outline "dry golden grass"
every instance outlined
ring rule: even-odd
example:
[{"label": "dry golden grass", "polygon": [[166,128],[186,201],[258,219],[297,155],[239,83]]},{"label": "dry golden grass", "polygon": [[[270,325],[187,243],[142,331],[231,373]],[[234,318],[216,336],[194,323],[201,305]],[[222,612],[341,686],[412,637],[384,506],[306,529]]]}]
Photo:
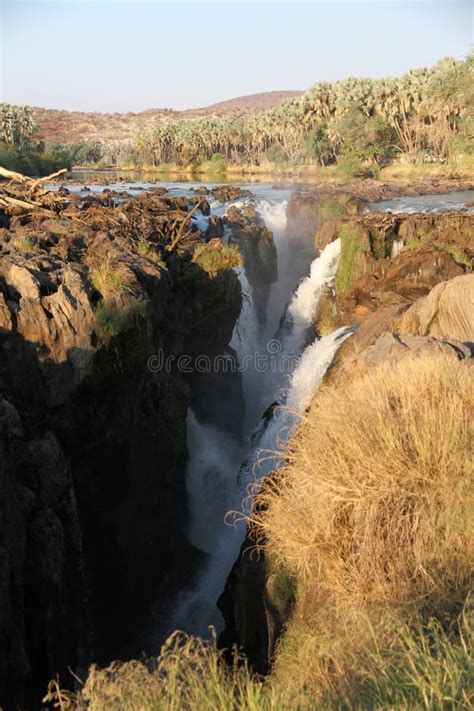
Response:
[{"label": "dry golden grass", "polygon": [[372,629],[376,629],[377,644],[390,647],[399,625],[415,620],[454,618],[462,608],[472,584],[473,539],[472,532],[472,502],[474,418],[474,382],[472,369],[462,362],[440,357],[408,360],[397,366],[385,364],[347,382],[343,388],[330,385],[320,391],[310,412],[305,416],[288,452],[288,465],[260,495],[262,506],[254,512],[253,523],[272,555],[295,577],[298,591],[297,609],[278,657],[276,672],[301,688],[308,685],[316,691],[338,685],[347,674],[348,651],[361,657],[372,644]]},{"label": "dry golden grass", "polygon": [[284,711],[285,707],[273,689],[264,684],[263,680],[250,674],[243,658],[237,656],[233,667],[228,667],[215,647],[215,639],[207,642],[178,633],[171,636],[158,659],[150,661],[149,665],[138,661],[115,663],[102,670],[93,665],[89,671],[89,675],[83,689],[77,694],[61,691],[56,681],[50,683],[48,693],[44,700],[54,704],[63,711],[226,711],[233,709],[244,711]]}]

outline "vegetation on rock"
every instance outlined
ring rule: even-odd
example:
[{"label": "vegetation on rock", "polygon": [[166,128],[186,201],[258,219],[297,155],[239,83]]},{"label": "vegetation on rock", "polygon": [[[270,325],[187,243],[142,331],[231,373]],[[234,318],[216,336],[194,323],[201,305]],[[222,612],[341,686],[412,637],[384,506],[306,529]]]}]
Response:
[{"label": "vegetation on rock", "polygon": [[362,229],[360,225],[349,223],[342,223],[339,228],[339,237],[341,241],[341,254],[335,282],[335,288],[338,293],[344,292],[353,282],[358,259],[362,244]]},{"label": "vegetation on rock", "polygon": [[216,243],[199,244],[195,247],[193,255],[193,262],[201,267],[210,277],[214,278],[222,271],[228,269],[243,266],[241,253],[237,245],[228,245],[217,240]]}]

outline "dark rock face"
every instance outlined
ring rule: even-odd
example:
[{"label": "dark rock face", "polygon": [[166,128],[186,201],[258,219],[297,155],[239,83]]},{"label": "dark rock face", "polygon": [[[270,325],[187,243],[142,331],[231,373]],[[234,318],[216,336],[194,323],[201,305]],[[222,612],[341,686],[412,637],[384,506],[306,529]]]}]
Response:
[{"label": "dark rock face", "polygon": [[242,252],[246,274],[252,289],[258,322],[262,328],[266,320],[266,309],[271,284],[277,279],[277,253],[272,234],[266,227],[263,221],[254,208],[250,206],[240,209],[230,206],[225,220],[231,231],[230,243],[238,244]]},{"label": "dark rock face", "polygon": [[[18,704],[36,708],[50,678],[58,672],[64,685],[71,682],[67,667],[75,668],[79,660],[104,662],[158,651],[152,638],[151,603],[168,600],[200,564],[201,556],[186,539],[187,509],[184,473],[186,458],[186,412],[193,396],[191,380],[177,365],[178,356],[222,353],[229,342],[241,304],[240,284],[232,271],[211,278],[191,261],[190,250],[203,236],[189,221],[189,200],[174,200],[161,193],[141,196],[111,209],[102,200],[87,207],[81,202],[62,212],[62,217],[20,216],[15,224],[0,231],[0,450],[2,455],[0,478],[0,702],[6,709]],[[79,204],[80,222],[71,217]]]},{"label": "dark rock face", "polygon": [[74,563],[79,553],[74,536],[74,522],[68,501],[68,492],[71,486],[71,472],[54,432],[28,440],[19,414],[9,400],[0,401],[0,448],[2,464],[0,471],[0,556],[1,574],[0,619],[0,687],[5,708],[20,698],[37,706],[39,695],[28,694],[27,683],[30,689],[44,690],[44,684],[53,669],[64,669],[65,660],[75,663],[80,648],[85,645],[84,589],[78,568]]},{"label": "dark rock face", "polygon": [[[250,531],[241,549],[239,556],[228,576],[224,590],[217,603],[224,617],[225,627],[218,640],[219,647],[227,652],[236,645],[247,658],[254,671],[260,674],[269,674],[278,641],[281,636],[292,609],[294,600],[293,595],[286,592],[282,595],[281,587],[278,583],[278,574],[271,570],[266,553],[261,550],[255,550],[255,542]],[[229,661],[233,660],[229,652]]]}]

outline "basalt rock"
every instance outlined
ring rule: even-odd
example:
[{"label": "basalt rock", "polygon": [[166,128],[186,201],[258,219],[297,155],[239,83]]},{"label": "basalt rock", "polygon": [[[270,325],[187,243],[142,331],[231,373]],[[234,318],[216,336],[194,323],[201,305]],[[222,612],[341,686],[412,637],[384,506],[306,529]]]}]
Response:
[{"label": "basalt rock", "polygon": [[268,557],[265,552],[256,550],[250,533],[241,548],[240,553],[227,579],[224,590],[217,603],[223,615],[225,626],[218,640],[219,647],[230,656],[228,661],[232,661],[230,650],[237,646],[248,660],[253,670],[259,674],[268,674],[276,650],[276,646],[291,612],[293,601],[292,595],[281,595],[278,580],[278,573],[271,571],[268,562]]},{"label": "basalt rock", "polygon": [[441,354],[449,355],[457,359],[470,359],[472,354],[470,348],[459,341],[452,339],[441,340],[431,336],[397,334],[386,332],[379,337],[374,344],[365,349],[358,357],[358,362],[368,365],[376,365],[387,361],[395,363],[409,357],[423,357]]},{"label": "basalt rock", "polygon": [[[0,704],[7,709],[19,706],[37,707],[49,679],[58,672],[64,685],[72,682],[66,667],[93,660],[101,662],[157,651],[153,633],[152,602],[166,604],[200,564],[202,556],[187,541],[187,501],[184,475],[186,460],[186,413],[193,396],[192,383],[176,362],[179,357],[224,353],[241,307],[240,284],[232,270],[211,278],[191,260],[193,246],[204,237],[189,218],[198,200],[175,199],[163,194],[145,193],[112,206],[76,204],[77,213],[66,205],[59,215],[30,211],[0,231],[0,467]],[[87,614],[94,632],[94,649],[90,647],[84,608],[85,580],[89,589]]]},{"label": "basalt rock", "polygon": [[246,274],[252,289],[258,322],[262,328],[266,321],[266,309],[271,284],[277,280],[277,253],[273,238],[272,232],[267,229],[262,219],[253,207],[249,206],[240,209],[231,205],[224,220],[232,232],[228,242],[238,244],[242,252]]},{"label": "basalt rock", "polygon": [[210,189],[208,194],[220,202],[229,202],[244,198],[254,198],[251,192],[238,186],[230,185],[223,185],[225,186],[220,186]]},{"label": "basalt rock", "polygon": [[221,238],[224,234],[224,225],[222,220],[219,216],[212,215],[209,220],[208,226],[206,234],[206,239],[210,240],[214,238]]}]

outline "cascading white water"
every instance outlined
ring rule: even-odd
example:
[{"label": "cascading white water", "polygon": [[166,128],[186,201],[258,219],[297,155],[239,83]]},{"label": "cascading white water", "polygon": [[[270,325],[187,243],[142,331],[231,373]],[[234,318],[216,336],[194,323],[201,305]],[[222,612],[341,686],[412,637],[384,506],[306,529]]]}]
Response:
[{"label": "cascading white water", "polygon": [[291,377],[289,386],[284,405],[276,408],[272,417],[262,434],[246,464],[241,475],[241,480],[246,486],[254,478],[261,479],[271,471],[279,467],[284,450],[292,431],[320,385],[340,346],[353,332],[352,327],[342,327],[316,341],[305,349]]},{"label": "cascading white water", "polygon": [[353,332],[353,327],[342,327],[322,337],[307,347],[302,355],[298,365],[291,378],[291,384],[285,404],[296,411],[299,416],[308,406],[314,393],[318,388],[334,358],[337,351],[342,344]]},{"label": "cascading white water", "polygon": [[[283,460],[285,446],[302,413],[315,393],[342,342],[352,334],[351,327],[344,327],[318,340],[306,349],[292,377],[285,407],[276,408],[273,416],[258,441],[254,446],[241,470],[237,485],[228,501],[230,509],[240,510],[247,487],[254,479],[261,479],[273,470],[279,468]],[[215,531],[216,546],[194,590],[184,594],[179,600],[176,613],[170,626],[170,630],[177,628],[196,635],[205,636],[209,633],[209,626],[213,625],[217,629],[221,628],[222,622],[220,614],[216,607],[216,601],[222,591],[231,567],[238,555],[239,549],[245,537],[245,525],[239,524],[235,526],[223,525],[219,531]]]},{"label": "cascading white water", "polygon": [[322,296],[326,287],[332,285],[336,274],[341,249],[340,238],[326,246],[319,256],[313,260],[310,269],[310,274],[302,280],[295,292],[286,311],[284,322],[278,332],[279,337],[275,342],[278,349],[275,359],[276,367],[269,372],[265,379],[265,396],[267,404],[276,401],[281,402],[286,396],[289,384],[288,379],[294,369],[295,364],[304,347],[308,331],[316,319]]},{"label": "cascading white water", "polygon": [[287,223],[287,209],[288,201],[286,200],[279,201],[267,200],[259,200],[256,204],[256,209],[265,223],[268,229],[272,231],[274,235],[275,242],[279,242],[286,227]]},{"label": "cascading white water", "polygon": [[[350,334],[351,330],[344,327],[307,347],[288,381],[288,374],[270,371],[275,362],[270,357],[267,369],[246,381],[252,384],[251,388],[245,387],[245,371],[243,375],[247,403],[250,397],[260,402],[274,394],[271,389],[275,383],[281,388],[282,382],[286,408],[280,407],[275,409],[266,427],[248,451],[245,464],[240,468],[241,458],[235,459],[235,443],[229,446],[230,436],[218,428],[199,425],[192,414],[188,417],[188,445],[190,460],[187,471],[187,481],[192,519],[190,533],[192,542],[210,554],[207,565],[194,589],[180,596],[169,630],[178,628],[203,636],[207,635],[209,624],[219,628],[222,619],[215,605],[246,533],[243,524],[237,528],[224,525],[223,514],[216,528],[216,511],[220,515],[231,509],[240,509],[247,485],[256,477],[260,478],[279,466],[282,452],[290,434],[325,374],[339,346]],[[324,287],[332,282],[336,272],[341,243],[337,240],[326,247],[322,254],[312,263],[309,276],[300,284],[293,297],[289,309],[289,327],[281,349],[288,355],[298,355],[303,349],[306,332],[315,316]],[[243,307],[231,344],[236,351],[240,360],[258,345],[258,329],[251,299]],[[250,293],[244,271],[239,276],[244,292]],[[282,216],[282,210],[278,209],[275,220]],[[215,503],[214,497],[224,499]],[[269,207],[266,214],[273,214]],[[215,522],[211,530],[211,518]]]},{"label": "cascading white water", "polygon": [[306,330],[314,323],[324,287],[332,283],[335,277],[339,260],[341,246],[340,239],[336,239],[325,247],[320,256],[312,262],[309,276],[301,282],[288,308],[287,317],[291,320],[290,331],[290,341],[289,348],[300,346]]},{"label": "cascading white water", "polygon": [[403,241],[402,239],[397,237],[398,238],[394,238],[392,246],[391,257],[392,258],[396,257],[400,252],[404,246]]}]

